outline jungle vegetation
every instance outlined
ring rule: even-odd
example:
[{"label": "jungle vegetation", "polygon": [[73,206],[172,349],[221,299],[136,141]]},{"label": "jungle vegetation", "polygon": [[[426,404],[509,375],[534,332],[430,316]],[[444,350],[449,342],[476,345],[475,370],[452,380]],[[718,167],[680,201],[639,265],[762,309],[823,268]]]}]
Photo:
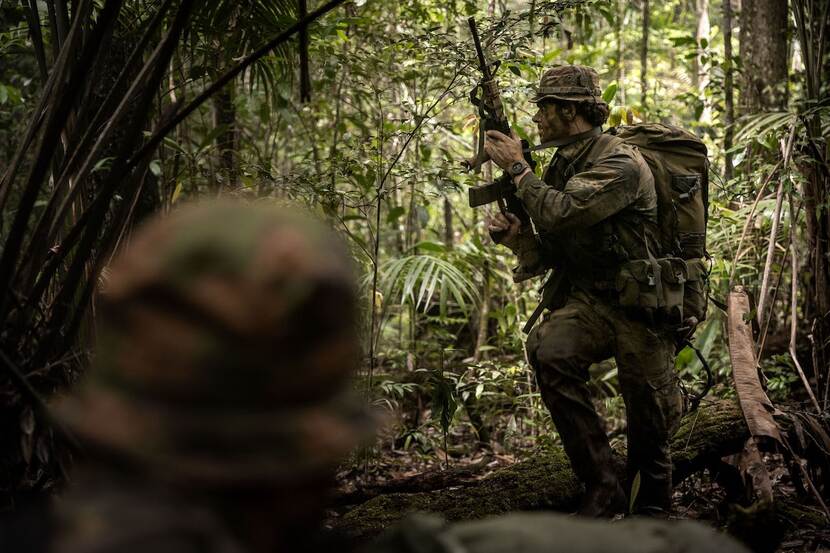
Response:
[{"label": "jungle vegetation", "polygon": [[[538,282],[512,284],[513,255],[491,242],[484,227],[485,212],[467,207],[466,188],[493,177],[499,168],[486,167],[481,175],[466,174],[459,165],[477,147],[477,117],[467,98],[478,77],[466,17],[477,16],[489,57],[501,61],[498,73],[510,122],[521,136],[537,142],[529,97],[542,72],[553,64],[574,63],[596,67],[612,111],[610,125],[665,121],[692,130],[708,144],[711,162],[708,243],[711,261],[709,316],[694,338],[713,370],[715,385],[707,401],[735,397],[723,309],[731,289],[741,285],[753,299],[751,318],[764,385],[771,400],[827,418],[830,399],[830,195],[828,5],[820,0],[636,0],[411,0],[400,2],[373,0],[0,0],[0,318],[0,510],[61,483],[65,458],[42,404],[77,380],[89,358],[96,286],[106,280],[106,263],[145,217],[199,197],[238,196],[257,201],[299,201],[325,218],[346,237],[363,275],[365,362],[355,387],[394,421],[371,448],[357,452],[344,477],[367,480],[467,464],[488,455],[510,463],[558,442],[524,356],[522,326],[538,302]],[[590,379],[616,442],[623,442],[624,411],[612,361],[593,367]],[[687,348],[677,357],[677,369],[688,389],[699,389],[704,376],[697,357]],[[548,149],[537,157],[544,167],[551,155]]]}]

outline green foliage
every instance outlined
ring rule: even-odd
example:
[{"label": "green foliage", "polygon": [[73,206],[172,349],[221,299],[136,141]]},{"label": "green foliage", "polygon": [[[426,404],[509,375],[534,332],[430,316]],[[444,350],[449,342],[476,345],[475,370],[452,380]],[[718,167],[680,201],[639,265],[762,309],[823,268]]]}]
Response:
[{"label": "green foliage", "polygon": [[[469,276],[473,269],[460,261],[454,262],[427,254],[389,259],[380,266],[380,288],[384,296],[403,305],[408,304],[426,311],[436,298],[441,315],[447,315],[450,302],[466,313],[478,302],[478,290]],[[441,247],[435,243],[421,243],[421,247],[430,244],[437,250]]]},{"label": "green foliage", "polygon": [[[523,356],[521,328],[538,302],[538,282],[512,283],[513,255],[490,242],[484,227],[485,212],[468,209],[465,189],[499,173],[495,166],[478,175],[462,173],[458,163],[473,153],[477,137],[475,114],[466,97],[477,80],[466,17],[476,15],[488,55],[501,63],[497,75],[509,120],[521,137],[537,142],[529,100],[543,70],[557,63],[578,63],[596,67],[604,87],[602,97],[611,106],[610,126],[657,120],[690,128],[703,137],[712,158],[708,249],[712,254],[711,294],[723,302],[734,283],[757,290],[766,254],[780,173],[780,143],[796,125],[794,168],[809,147],[799,116],[816,114],[826,135],[830,134],[830,107],[806,102],[797,78],[788,84],[792,104],[784,112],[747,114],[734,125],[733,178],[724,183],[725,71],[741,69],[740,58],[725,59],[721,17],[711,5],[711,32],[698,41],[696,13],[678,0],[651,4],[645,99],[641,95],[639,47],[643,38],[636,3],[596,0],[581,2],[501,2],[491,13],[490,2],[466,0],[350,3],[309,28],[312,98],[301,104],[297,81],[299,59],[295,42],[277,49],[237,77],[222,93],[227,113],[220,113],[219,98],[202,106],[167,138],[149,162],[147,189],[159,198],[155,210],[205,195],[232,194],[270,201],[297,200],[331,220],[349,242],[362,269],[366,301],[366,334],[374,316],[375,336],[369,336],[378,370],[372,399],[399,414],[405,443],[430,450],[437,430],[450,439],[469,439],[473,407],[509,450],[548,442],[556,437]],[[284,29],[297,16],[294,0],[215,1],[202,4],[168,66],[149,128],[157,128],[171,106],[188,101],[225,69]],[[0,4],[0,149],[9,160],[43,84],[20,2]],[[721,386],[731,379],[722,315],[710,305],[710,317],[697,332],[696,343],[710,361]],[[624,414],[614,364],[592,367],[590,383],[618,434]],[[791,166],[783,183],[795,197],[796,214],[784,207],[778,246],[786,246],[790,232],[802,247],[807,210],[800,206],[803,182]],[[769,324],[771,334],[788,330],[789,275],[780,248],[772,266],[776,295]],[[772,393],[784,397],[794,381],[791,365],[776,352],[762,360]],[[158,2],[126,1],[122,27],[140,32]],[[694,389],[702,379],[700,363],[688,349],[679,354],[676,367],[685,384]],[[108,174],[113,159],[106,155],[94,163],[93,176]],[[537,160],[544,168],[553,151],[538,151]],[[12,212],[2,213],[0,229],[7,230]],[[52,46],[49,26],[44,23],[46,51]],[[371,298],[377,269],[377,291]]]}]

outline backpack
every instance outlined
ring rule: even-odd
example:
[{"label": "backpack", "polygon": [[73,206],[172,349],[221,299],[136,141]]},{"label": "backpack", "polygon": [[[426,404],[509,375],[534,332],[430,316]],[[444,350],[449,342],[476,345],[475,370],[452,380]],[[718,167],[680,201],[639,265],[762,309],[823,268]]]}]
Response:
[{"label": "backpack", "polygon": [[708,301],[708,277],[706,243],[706,229],[708,221],[708,167],[707,148],[700,139],[693,134],[677,127],[654,123],[618,127],[609,131],[629,144],[636,146],[647,163],[653,175],[658,202],[658,222],[660,242],[664,249],[658,256],[683,259],[687,272],[677,284],[682,285],[683,301],[682,319],[687,320],[693,316],[699,324],[705,319]]}]

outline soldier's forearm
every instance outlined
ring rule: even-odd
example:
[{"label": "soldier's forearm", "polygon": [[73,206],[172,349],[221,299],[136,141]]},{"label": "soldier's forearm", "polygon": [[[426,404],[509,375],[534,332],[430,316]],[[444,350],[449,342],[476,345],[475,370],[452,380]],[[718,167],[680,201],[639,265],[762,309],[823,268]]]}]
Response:
[{"label": "soldier's forearm", "polygon": [[538,228],[542,228],[546,230],[553,230],[562,224],[567,214],[567,204],[569,203],[567,195],[551,187],[534,174],[529,172],[520,179],[517,186],[516,196],[521,200],[531,218]]}]

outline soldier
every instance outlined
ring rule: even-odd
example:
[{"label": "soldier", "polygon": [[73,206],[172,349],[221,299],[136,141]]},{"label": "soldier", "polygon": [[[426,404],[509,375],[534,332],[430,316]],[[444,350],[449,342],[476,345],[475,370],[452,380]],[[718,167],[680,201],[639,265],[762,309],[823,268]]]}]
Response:
[{"label": "soldier", "polygon": [[222,203],[191,207],[151,223],[136,234],[131,246],[113,265],[98,304],[99,342],[93,366],[78,393],[59,402],[54,411],[83,445],[84,454],[67,493],[58,500],[53,519],[54,537],[46,550],[54,553],[213,552],[329,550],[316,532],[337,465],[371,429],[370,419],[346,390],[360,359],[355,280],[348,251],[332,232],[308,217],[270,206]]},{"label": "soldier", "polygon": [[657,198],[652,174],[638,150],[600,128],[608,118],[608,106],[601,100],[597,73],[591,68],[576,65],[555,67],[544,73],[534,101],[539,108],[534,118],[542,142],[555,141],[560,146],[541,180],[525,164],[519,139],[489,130],[485,149],[493,161],[513,176],[518,195],[534,224],[522,224],[514,214],[497,215],[489,220],[489,230],[516,254],[520,262],[513,276],[517,282],[555,269],[543,290],[543,301],[534,318],[546,307],[547,311],[527,337],[526,350],[542,394],[575,471],[587,488],[579,514],[600,518],[624,511],[627,497],[611,467],[611,451],[602,420],[595,410],[587,384],[589,365],[615,356],[628,422],[628,487],[639,473],[641,482],[636,499],[636,512],[663,515],[670,511],[672,486],[668,442],[678,426],[683,404],[674,371],[675,337],[671,328],[643,312],[624,310],[619,305],[615,279],[626,261],[652,259],[663,250],[657,239]]}]

